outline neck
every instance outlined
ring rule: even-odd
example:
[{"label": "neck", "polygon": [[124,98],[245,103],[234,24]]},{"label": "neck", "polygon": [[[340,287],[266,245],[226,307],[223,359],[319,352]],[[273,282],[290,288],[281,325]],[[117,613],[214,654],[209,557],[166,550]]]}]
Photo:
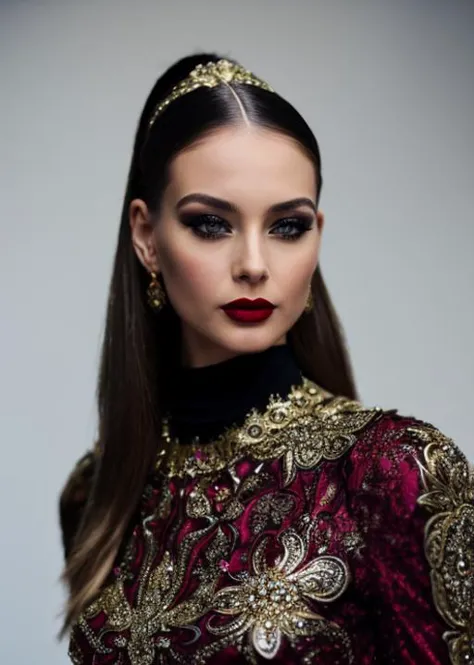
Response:
[{"label": "neck", "polygon": [[292,386],[301,384],[302,376],[289,345],[285,344],[271,347],[261,352],[240,355],[221,362],[203,367],[179,369],[174,376],[169,389],[167,409],[170,417],[170,431],[172,437],[177,437],[181,443],[190,443],[196,436],[203,443],[216,439],[228,426],[241,424],[252,409],[264,410],[272,394],[284,397],[289,393]]}]

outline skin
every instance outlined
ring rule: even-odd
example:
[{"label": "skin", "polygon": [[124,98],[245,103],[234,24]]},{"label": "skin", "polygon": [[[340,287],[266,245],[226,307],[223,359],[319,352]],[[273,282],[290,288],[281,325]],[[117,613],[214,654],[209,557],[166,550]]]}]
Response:
[{"label": "skin", "polygon": [[[324,214],[315,210],[316,182],[314,166],[296,141],[277,132],[246,125],[222,128],[198,141],[176,156],[170,166],[170,181],[163,195],[158,217],[151,215],[144,200],[136,199],[131,202],[129,213],[133,246],[139,259],[148,272],[160,273],[169,300],[180,318],[182,327],[182,361],[185,366],[198,367],[220,362],[240,354],[257,352],[286,342],[288,331],[303,313],[309,292],[311,279],[318,263]],[[269,318],[260,323],[244,324],[230,320],[220,306],[241,297],[266,299],[277,306]],[[213,216],[198,228],[217,233],[217,238],[202,238],[182,221],[203,214]],[[183,198],[196,193],[214,197],[232,204],[234,211],[224,211],[212,204],[189,200],[183,203]],[[311,228],[295,240],[282,238],[282,233],[295,233],[294,219],[302,216]],[[295,205],[283,212],[270,211],[275,204],[306,197],[311,203]]]}]

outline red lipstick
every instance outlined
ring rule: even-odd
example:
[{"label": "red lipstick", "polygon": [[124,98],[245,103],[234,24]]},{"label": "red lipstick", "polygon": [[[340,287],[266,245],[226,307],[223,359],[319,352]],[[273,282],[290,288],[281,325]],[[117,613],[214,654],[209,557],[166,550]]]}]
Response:
[{"label": "red lipstick", "polygon": [[275,305],[264,299],[260,298],[253,300],[245,298],[240,298],[223,305],[222,308],[229,318],[239,322],[250,323],[254,323],[262,321],[268,318],[272,313],[275,307]]}]

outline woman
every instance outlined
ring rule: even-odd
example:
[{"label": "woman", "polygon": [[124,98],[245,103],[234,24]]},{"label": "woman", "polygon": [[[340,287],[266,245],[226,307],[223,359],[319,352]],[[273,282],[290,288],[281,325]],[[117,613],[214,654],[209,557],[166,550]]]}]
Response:
[{"label": "woman", "polygon": [[340,328],[317,263],[324,217],[318,206],[322,184],[319,145],[299,113],[264,82],[232,62],[207,54],[181,59],[158,80],[147,101],[139,123],[126,192],[111,286],[98,389],[99,444],[78,463],[63,491],[60,503],[69,596],[63,632],[70,631],[70,657],[74,663],[150,665],[156,663],[301,663],[336,664],[415,663],[419,665],[474,664],[473,599],[474,484],[465,457],[451,441],[431,425],[393,411],[363,407],[357,396]]}]

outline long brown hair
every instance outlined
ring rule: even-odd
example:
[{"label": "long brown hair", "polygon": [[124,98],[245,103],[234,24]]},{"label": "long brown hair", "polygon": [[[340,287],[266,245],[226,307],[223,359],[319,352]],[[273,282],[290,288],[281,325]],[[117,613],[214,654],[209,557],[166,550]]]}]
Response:
[{"label": "long brown hair", "polygon": [[[62,577],[69,590],[62,637],[87,604],[97,595],[110,571],[135,512],[154,459],[162,444],[160,428],[163,399],[169,374],[179,361],[180,327],[178,317],[170,305],[156,316],[146,303],[146,291],[150,278],[138,259],[132,246],[129,219],[129,203],[135,198],[142,198],[153,212],[158,212],[162,192],[167,183],[169,162],[178,152],[206,133],[223,126],[241,122],[240,109],[228,86],[196,90],[174,101],[159,117],[148,132],[148,122],[158,102],[198,64],[219,60],[215,54],[202,54],[182,59],[170,68],[155,84],[145,104],[137,129],[122,211],[118,240],[110,286],[97,388],[98,418],[98,438],[101,454],[96,466],[89,493]],[[304,375],[332,393],[357,399],[356,390],[341,327],[318,267],[312,279],[313,313],[303,315],[289,332],[288,339]],[[317,179],[318,203],[322,186],[321,163],[318,143],[305,121],[291,105],[277,94],[254,86],[232,83],[233,88],[252,123],[281,132],[296,139],[314,162]]]}]

